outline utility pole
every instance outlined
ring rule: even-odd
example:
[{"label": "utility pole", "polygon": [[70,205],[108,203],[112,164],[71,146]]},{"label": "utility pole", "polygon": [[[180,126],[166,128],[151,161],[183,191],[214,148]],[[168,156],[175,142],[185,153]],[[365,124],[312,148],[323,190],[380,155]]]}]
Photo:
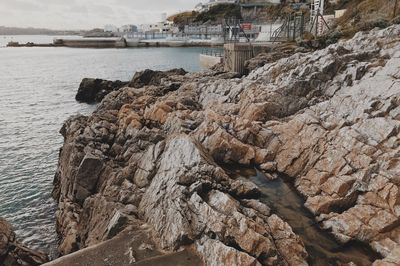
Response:
[{"label": "utility pole", "polygon": [[[323,16],[324,12],[324,4],[325,0],[312,0],[311,3],[311,10],[310,19],[311,27],[310,31],[311,33],[313,28],[315,31],[315,36],[319,35],[318,34],[319,26],[320,23],[319,18],[321,17],[324,22]],[[315,26],[315,30],[314,28]]]}]

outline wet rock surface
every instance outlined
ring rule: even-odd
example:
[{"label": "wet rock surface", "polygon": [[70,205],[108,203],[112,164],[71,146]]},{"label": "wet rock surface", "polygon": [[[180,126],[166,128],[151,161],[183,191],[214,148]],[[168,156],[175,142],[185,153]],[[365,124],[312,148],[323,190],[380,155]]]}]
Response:
[{"label": "wet rock surface", "polygon": [[43,253],[36,251],[30,249],[25,246],[16,240],[16,236],[14,231],[11,225],[4,219],[0,217],[0,265],[9,266],[16,266],[23,265],[21,266],[30,265],[34,266],[36,265],[40,265],[48,261],[48,257]]},{"label": "wet rock surface", "polygon": [[[342,244],[356,240],[366,243],[382,255],[382,260],[376,260],[375,265],[398,264],[400,240],[399,217],[399,171],[400,81],[400,26],[393,26],[383,30],[359,33],[351,40],[343,41],[316,52],[295,54],[266,64],[240,80],[235,74],[210,72],[171,76],[161,79],[159,83],[136,88],[124,88],[108,94],[90,117],[76,116],[67,120],[61,131],[65,140],[55,178],[53,195],[58,202],[57,227],[61,237],[60,251],[65,254],[106,241],[132,225],[149,225],[157,250],[163,251],[194,250],[207,265],[307,265],[309,255],[301,238],[295,234],[290,226],[258,199],[260,192],[252,182],[232,179],[219,164],[257,165],[274,180],[276,171],[290,176],[298,192],[304,196],[305,204],[322,227],[330,231]],[[180,85],[171,89],[173,82]]]},{"label": "wet rock surface", "polygon": [[228,169],[238,178],[246,180],[250,180],[258,186],[262,194],[259,199],[270,207],[271,211],[283,219],[292,227],[294,232],[302,239],[309,254],[309,263],[312,265],[346,265],[351,262],[357,265],[371,265],[373,262],[381,257],[378,253],[373,251],[371,247],[360,242],[353,242],[343,245],[339,242],[328,232],[321,229],[311,212],[304,208],[304,200],[291,183],[289,178],[281,175],[277,178],[273,180],[268,179],[261,171],[249,168],[249,169],[241,167],[237,168],[231,167]]}]

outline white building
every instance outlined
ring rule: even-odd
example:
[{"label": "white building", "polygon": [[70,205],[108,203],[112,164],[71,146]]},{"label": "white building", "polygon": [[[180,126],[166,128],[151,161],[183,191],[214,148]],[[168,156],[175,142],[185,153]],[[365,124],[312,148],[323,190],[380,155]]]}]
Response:
[{"label": "white building", "polygon": [[104,32],[114,32],[112,33],[118,32],[118,28],[114,25],[110,24],[106,25],[104,27]]},{"label": "white building", "polygon": [[195,11],[200,13],[203,12],[207,11],[213,6],[215,6],[221,4],[234,4],[238,2],[238,0],[211,0],[207,3],[200,3],[195,6]]},{"label": "white building", "polygon": [[161,22],[163,22],[167,21],[167,13],[162,13],[161,16]]},{"label": "white building", "polygon": [[[251,4],[255,5],[268,4],[280,4],[281,2],[281,0],[239,0],[240,4]],[[295,2],[295,0],[290,0],[292,1],[286,1],[289,2]],[[301,0],[297,0],[299,1]]]},{"label": "white building", "polygon": [[342,9],[340,10],[335,10],[335,19],[337,19],[343,16],[345,13],[347,9]]},{"label": "white building", "polygon": [[195,6],[194,11],[201,13],[199,12],[203,12],[205,7],[204,7],[203,3],[199,3]]},{"label": "white building", "polygon": [[124,25],[119,28],[118,31],[121,32],[125,33],[132,32],[137,32],[138,30],[137,26],[130,24],[126,25]]},{"label": "white building", "polygon": [[151,32],[160,33],[167,33],[176,32],[176,28],[173,24],[173,22],[167,21],[163,21],[165,22],[161,22],[150,24],[143,24],[139,25],[139,29],[138,27],[139,32],[147,33]]},{"label": "white building", "polygon": [[185,25],[184,29],[184,33],[186,34],[199,35],[207,35],[205,34],[212,35],[221,35],[223,34],[223,30],[222,25]]}]

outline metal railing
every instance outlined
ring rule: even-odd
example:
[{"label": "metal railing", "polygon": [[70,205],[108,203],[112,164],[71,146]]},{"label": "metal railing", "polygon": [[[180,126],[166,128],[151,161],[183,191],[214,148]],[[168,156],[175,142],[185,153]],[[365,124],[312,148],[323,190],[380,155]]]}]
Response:
[{"label": "metal railing", "polygon": [[175,34],[171,32],[129,32],[131,33],[127,33],[124,35],[128,38],[135,38],[147,40],[158,39],[165,39],[169,37],[173,37]]},{"label": "metal railing", "polygon": [[222,49],[214,48],[216,49],[207,48],[202,50],[201,54],[210,56],[219,57],[223,57],[224,55],[224,50]]},{"label": "metal railing", "polygon": [[282,25],[282,26],[275,30],[272,34],[271,39],[273,42],[280,41],[295,41],[299,36],[300,38],[303,36],[305,28],[304,18],[304,14],[301,12],[295,12],[287,15]]}]

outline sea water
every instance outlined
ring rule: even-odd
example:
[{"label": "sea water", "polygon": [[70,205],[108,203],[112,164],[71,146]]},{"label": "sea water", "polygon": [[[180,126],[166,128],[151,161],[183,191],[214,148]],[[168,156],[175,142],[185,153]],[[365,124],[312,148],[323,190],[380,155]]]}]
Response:
[{"label": "sea water", "polygon": [[[63,139],[59,132],[64,120],[77,113],[90,114],[96,106],[76,102],[74,98],[82,78],[87,77],[126,81],[131,79],[135,71],[146,69],[164,70],[172,68],[181,67],[189,71],[200,71],[199,58],[202,48],[146,48],[124,49],[80,49],[59,47],[61,48],[0,48],[0,215],[12,223],[15,228],[18,238],[29,246],[52,254],[56,251],[57,237],[55,230],[55,215],[56,205],[51,196],[53,176],[56,170],[59,150],[63,143]],[[53,38],[47,36],[35,36],[34,41],[47,42]],[[25,35],[12,38],[8,35],[8,40],[33,40]]]}]

